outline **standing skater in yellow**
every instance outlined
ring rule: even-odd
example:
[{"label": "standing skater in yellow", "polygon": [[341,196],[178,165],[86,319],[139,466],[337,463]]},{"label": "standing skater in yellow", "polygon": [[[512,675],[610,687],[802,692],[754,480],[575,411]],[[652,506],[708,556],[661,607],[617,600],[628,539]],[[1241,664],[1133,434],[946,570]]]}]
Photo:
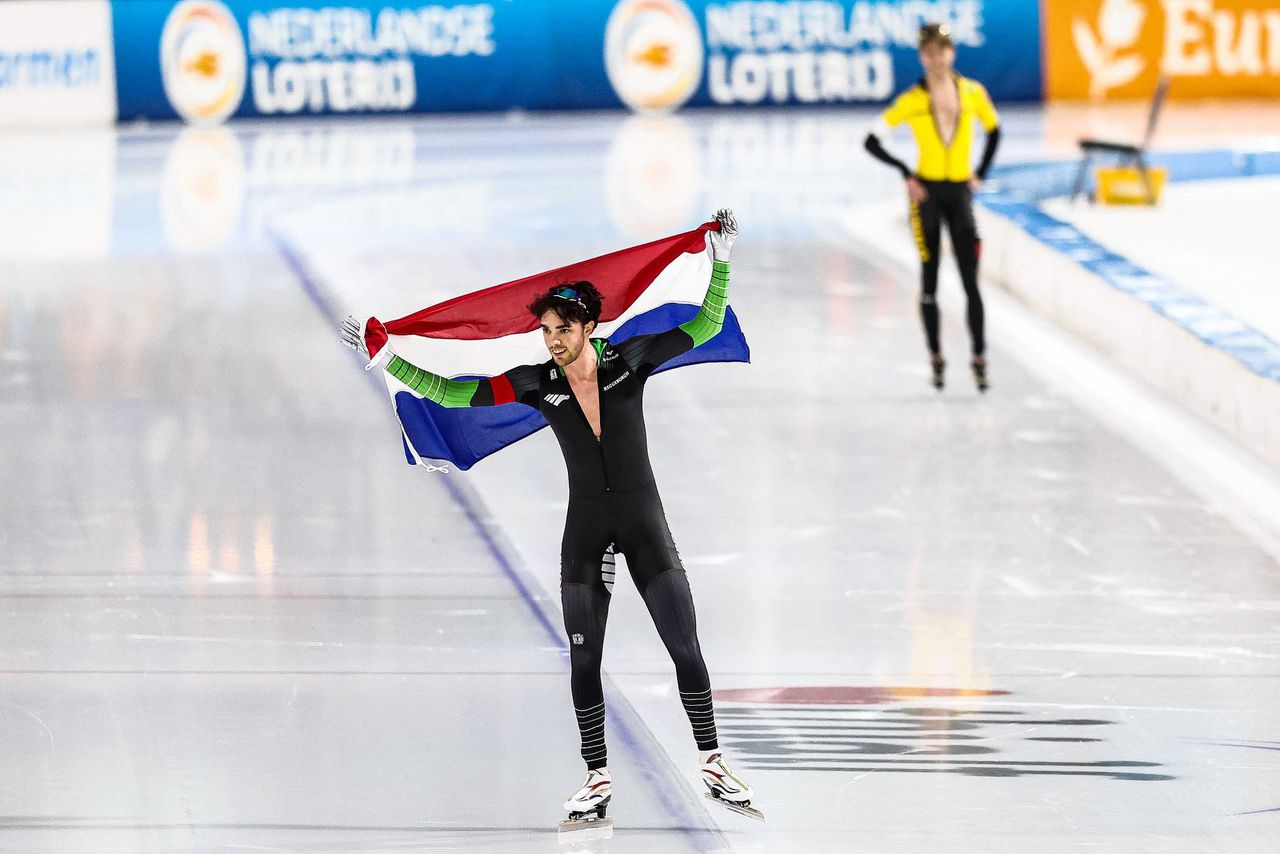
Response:
[{"label": "standing skater in yellow", "polygon": [[[931,23],[920,28],[919,55],[925,76],[891,102],[865,140],[865,147],[873,156],[901,171],[910,203],[910,222],[922,262],[921,314],[930,353],[933,386],[940,390],[944,387],[945,365],[939,338],[939,314],[936,301],[941,223],[946,220],[967,300],[967,317],[972,346],[971,365],[978,390],[985,392],[988,388],[983,306],[978,285],[978,264],[981,247],[972,205],[972,194],[980,187],[993,160],[1000,137],[999,118],[986,90],[979,82],[964,77],[953,70],[956,53],[949,26]],[[920,157],[914,172],[885,149],[882,141],[891,129],[905,122],[911,127]],[[986,133],[985,150],[975,172],[971,160],[974,118],[981,123]]]}]

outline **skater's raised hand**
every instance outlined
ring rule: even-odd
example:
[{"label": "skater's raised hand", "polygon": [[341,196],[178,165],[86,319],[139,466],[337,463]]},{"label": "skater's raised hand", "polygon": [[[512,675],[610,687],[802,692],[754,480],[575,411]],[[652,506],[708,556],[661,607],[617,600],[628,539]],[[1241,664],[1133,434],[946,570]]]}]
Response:
[{"label": "skater's raised hand", "polygon": [[368,356],[368,350],[363,337],[361,324],[349,314],[340,326],[340,334],[344,344],[362,355]]},{"label": "skater's raised hand", "polygon": [[731,210],[725,208],[717,211],[715,218],[720,227],[718,231],[707,231],[713,261],[726,262],[730,260],[731,251],[738,234],[738,226],[735,218]]},{"label": "skater's raised hand", "polygon": [[353,317],[349,315],[340,326],[340,333],[343,343],[357,352],[367,356],[372,360],[366,369],[371,368],[380,354],[390,355],[390,349],[387,345],[389,337],[384,325],[375,317],[370,317],[362,324]]}]

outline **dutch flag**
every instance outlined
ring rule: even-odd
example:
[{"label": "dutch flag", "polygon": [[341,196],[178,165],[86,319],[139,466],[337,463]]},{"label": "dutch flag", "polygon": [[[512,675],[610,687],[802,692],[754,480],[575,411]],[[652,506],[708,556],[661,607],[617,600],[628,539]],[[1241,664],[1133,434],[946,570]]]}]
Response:
[{"label": "dutch flag", "polygon": [[[592,337],[603,337],[616,344],[635,335],[664,332],[694,318],[708,288],[713,266],[706,247],[706,232],[719,226],[711,221],[689,231],[464,295],[385,323],[397,353],[411,363],[450,379],[466,380],[494,376],[518,365],[541,364],[549,359],[536,318],[527,309],[533,300],[554,286],[584,280],[592,282],[603,295],[602,315]],[[402,428],[405,457],[410,464],[431,465],[431,461],[448,461],[464,471],[488,455],[547,426],[539,411],[517,403],[490,407],[448,408],[416,396],[388,372],[381,370]],[[722,330],[710,340],[662,366],[658,371],[705,362],[749,361],[749,348],[736,317],[729,307]]]}]

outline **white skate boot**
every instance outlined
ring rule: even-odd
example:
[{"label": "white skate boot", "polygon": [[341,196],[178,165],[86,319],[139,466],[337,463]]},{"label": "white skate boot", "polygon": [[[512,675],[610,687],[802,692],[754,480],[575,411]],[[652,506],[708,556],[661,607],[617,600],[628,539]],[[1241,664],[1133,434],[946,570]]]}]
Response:
[{"label": "white skate boot", "polygon": [[560,832],[574,831],[586,828],[607,829],[611,835],[612,818],[606,818],[606,810],[611,798],[611,779],[607,768],[589,770],[585,782],[564,804],[564,808],[569,814],[569,818],[559,823]]},{"label": "white skate boot", "polygon": [[764,821],[764,814],[750,805],[753,794],[751,787],[728,769],[719,750],[703,753],[700,774],[709,791],[705,796],[735,812]]}]

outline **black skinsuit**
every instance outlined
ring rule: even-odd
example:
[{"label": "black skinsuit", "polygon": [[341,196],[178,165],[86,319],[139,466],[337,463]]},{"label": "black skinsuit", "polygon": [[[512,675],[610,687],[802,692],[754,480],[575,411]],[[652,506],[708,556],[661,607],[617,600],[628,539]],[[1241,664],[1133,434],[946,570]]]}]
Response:
[{"label": "black skinsuit", "polygon": [[553,361],[517,368],[479,384],[471,406],[513,401],[537,408],[547,420],[562,449],[568,470],[569,498],[561,554],[561,589],[565,626],[570,642],[572,694],[582,736],[582,755],[590,769],[607,765],[603,733],[604,710],[600,668],[612,579],[611,548],[621,552],[675,666],[679,690],[700,750],[717,748],[708,674],[697,639],[695,612],[687,578],[665,517],[649,459],[643,409],[643,393],[647,379],[659,366],[693,348],[693,339],[678,327],[662,334],[636,336],[616,345],[592,339],[597,355],[601,437],[595,436],[565,374]]}]

